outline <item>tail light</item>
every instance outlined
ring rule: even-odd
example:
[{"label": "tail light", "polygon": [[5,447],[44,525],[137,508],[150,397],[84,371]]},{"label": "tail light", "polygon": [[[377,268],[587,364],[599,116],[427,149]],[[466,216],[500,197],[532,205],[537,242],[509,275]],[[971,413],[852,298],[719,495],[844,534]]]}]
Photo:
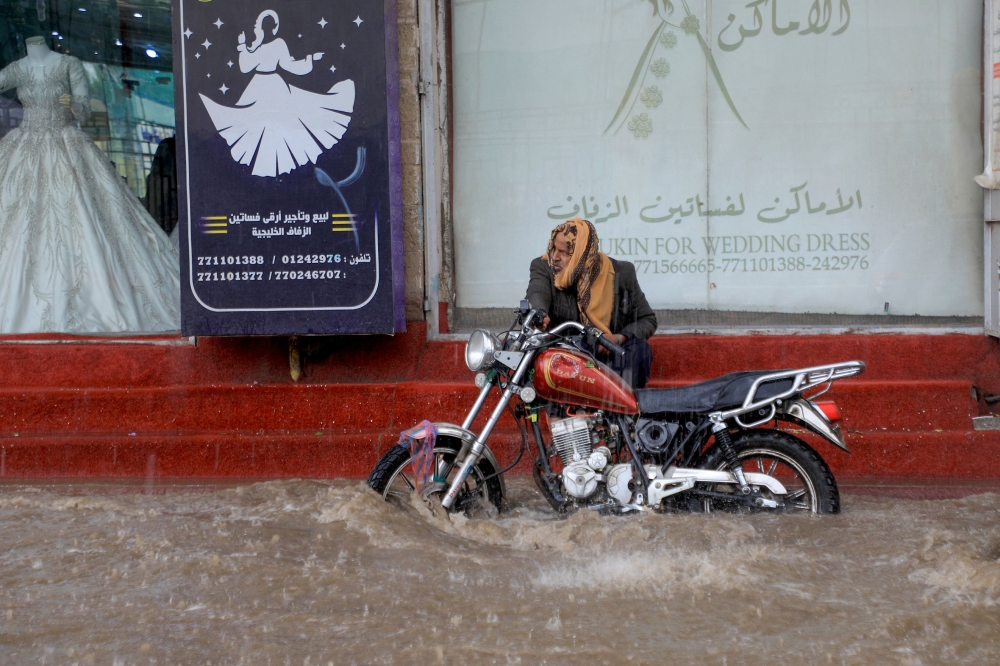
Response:
[{"label": "tail light", "polygon": [[841,418],[841,414],[839,409],[833,401],[822,401],[813,403],[815,407],[823,413],[829,421],[834,423],[839,421]]}]

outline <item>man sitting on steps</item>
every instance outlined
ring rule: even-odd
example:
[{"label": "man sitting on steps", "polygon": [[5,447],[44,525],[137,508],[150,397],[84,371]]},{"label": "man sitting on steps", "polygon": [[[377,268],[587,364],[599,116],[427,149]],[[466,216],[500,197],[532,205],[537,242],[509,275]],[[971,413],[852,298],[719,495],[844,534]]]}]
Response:
[{"label": "man sitting on steps", "polygon": [[634,388],[643,388],[647,382],[652,359],[652,350],[647,340],[656,330],[657,320],[638,283],[633,263],[613,259],[599,251],[597,232],[591,222],[575,217],[556,227],[552,232],[546,253],[532,261],[526,297],[532,308],[541,308],[547,313],[543,323],[543,329],[571,321],[598,328],[612,341],[625,349],[624,357],[611,356],[601,347],[598,352],[609,366]]}]

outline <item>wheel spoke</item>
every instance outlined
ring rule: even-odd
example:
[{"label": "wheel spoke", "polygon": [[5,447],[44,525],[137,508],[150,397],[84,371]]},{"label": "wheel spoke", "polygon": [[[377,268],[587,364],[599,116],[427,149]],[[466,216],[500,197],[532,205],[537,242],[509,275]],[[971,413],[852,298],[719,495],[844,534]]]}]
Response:
[{"label": "wheel spoke", "polygon": [[[751,460],[762,473],[779,480],[786,489],[786,494],[778,495],[774,497],[785,510],[812,512],[823,511],[814,483],[807,470],[792,453],[770,448],[765,442],[757,446],[747,446],[737,454],[746,469],[752,469]],[[703,501],[704,509],[709,512],[722,507],[730,508],[725,501],[719,502],[706,497]],[[731,485],[716,484],[707,489],[719,491],[731,489]],[[721,470],[726,469],[727,465],[721,461],[716,469]],[[759,490],[762,494],[768,495],[762,485]],[[740,504],[734,496],[734,504]]]}]

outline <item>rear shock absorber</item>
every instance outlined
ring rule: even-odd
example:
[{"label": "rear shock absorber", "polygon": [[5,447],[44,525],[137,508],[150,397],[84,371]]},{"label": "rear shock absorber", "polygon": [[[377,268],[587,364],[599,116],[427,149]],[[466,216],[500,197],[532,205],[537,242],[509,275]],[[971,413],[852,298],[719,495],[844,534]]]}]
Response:
[{"label": "rear shock absorber", "polygon": [[712,429],[717,443],[729,468],[732,470],[740,486],[740,490],[742,494],[747,495],[751,494],[751,489],[747,481],[740,462],[732,444],[732,439],[727,427],[723,421],[716,421]]}]

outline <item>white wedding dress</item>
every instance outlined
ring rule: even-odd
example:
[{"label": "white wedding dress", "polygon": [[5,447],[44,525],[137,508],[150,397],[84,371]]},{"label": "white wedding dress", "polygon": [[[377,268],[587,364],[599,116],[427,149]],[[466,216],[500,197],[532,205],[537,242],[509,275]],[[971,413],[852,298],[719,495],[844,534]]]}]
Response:
[{"label": "white wedding dress", "polygon": [[200,96],[217,130],[231,147],[232,158],[239,163],[253,166],[252,175],[262,177],[274,177],[309,163],[314,163],[324,149],[329,149],[341,139],[349,123],[355,100],[355,85],[350,79],[337,83],[325,94],[310,92],[288,85],[277,71],[279,67],[292,74],[305,75],[313,70],[313,60],[311,55],[301,60],[293,60],[283,39],[278,38],[253,50],[240,51],[239,64],[244,73],[257,72],[234,107],[220,105],[204,95]]},{"label": "white wedding dress", "polygon": [[[31,64],[27,58],[15,62],[0,71],[0,91],[15,88],[25,110],[23,123],[0,140],[0,334],[41,332],[94,333],[171,331],[180,329],[178,250],[138,201],[106,157],[90,138],[73,124],[73,114],[83,119],[90,110],[84,68],[78,59],[60,54],[54,62],[43,67]],[[60,96],[72,94],[71,108],[59,104]]]}]

